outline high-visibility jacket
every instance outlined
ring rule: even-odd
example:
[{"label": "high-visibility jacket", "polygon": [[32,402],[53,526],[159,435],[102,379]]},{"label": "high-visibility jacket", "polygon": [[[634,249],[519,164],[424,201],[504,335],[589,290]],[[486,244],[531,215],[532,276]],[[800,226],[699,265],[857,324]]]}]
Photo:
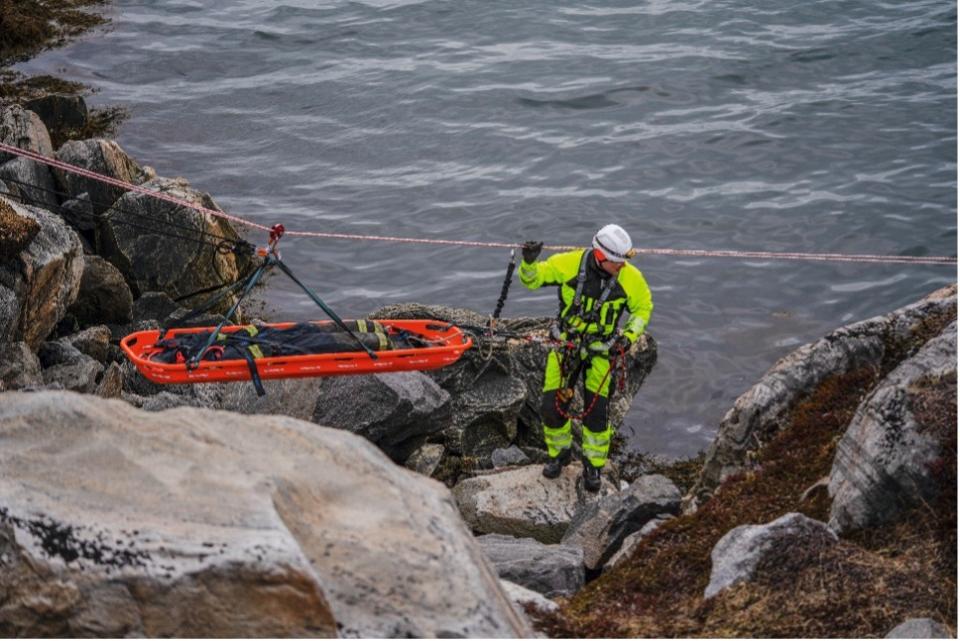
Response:
[{"label": "high-visibility jacket", "polygon": [[[559,316],[562,330],[604,339],[613,335],[624,312],[630,312],[622,334],[634,343],[647,326],[653,307],[650,290],[640,270],[630,263],[625,264],[611,283],[609,275],[596,263],[591,250],[585,249],[555,254],[545,260],[532,263],[521,262],[519,277],[522,283],[531,290],[547,285],[558,286]],[[595,314],[597,303],[602,299],[599,309]],[[578,288],[580,292],[579,301],[577,295]]]}]

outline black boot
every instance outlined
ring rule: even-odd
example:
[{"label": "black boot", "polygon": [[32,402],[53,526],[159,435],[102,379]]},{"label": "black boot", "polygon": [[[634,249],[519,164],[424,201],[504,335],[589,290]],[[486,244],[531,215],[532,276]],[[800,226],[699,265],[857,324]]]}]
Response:
[{"label": "black boot", "polygon": [[601,487],[601,469],[592,465],[588,460],[584,459],[583,464],[583,470],[584,488],[591,493],[595,493],[599,491]]},{"label": "black boot", "polygon": [[543,468],[543,476],[550,479],[555,479],[561,474],[562,468],[569,464],[572,455],[570,448],[566,448],[556,457],[551,459]]}]

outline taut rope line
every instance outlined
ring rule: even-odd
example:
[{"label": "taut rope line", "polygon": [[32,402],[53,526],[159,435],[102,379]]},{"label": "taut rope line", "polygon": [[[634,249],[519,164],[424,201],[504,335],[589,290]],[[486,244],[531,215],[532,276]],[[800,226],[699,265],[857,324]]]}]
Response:
[{"label": "taut rope line", "polygon": [[[936,265],[957,265],[957,258],[946,256],[910,256],[859,254],[719,250],[701,250],[666,248],[638,248],[637,254],[699,258],[734,258],[743,259],[905,264]],[[171,195],[111,177],[34,152],[0,142],[0,151],[42,163],[54,168],[107,184],[162,200],[212,216],[221,218],[267,232],[271,232],[271,227],[198,205]],[[520,243],[514,243],[437,239],[328,232],[319,232],[290,230],[285,232],[287,236],[363,241],[372,241],[502,249],[516,249]],[[545,245],[544,250],[559,251],[581,249],[581,246],[556,245]]]}]

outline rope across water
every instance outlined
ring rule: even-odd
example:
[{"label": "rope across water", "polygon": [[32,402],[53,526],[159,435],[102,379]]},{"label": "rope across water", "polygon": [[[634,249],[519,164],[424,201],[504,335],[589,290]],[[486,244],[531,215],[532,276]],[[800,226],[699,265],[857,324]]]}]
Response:
[{"label": "rope across water", "polygon": [[[703,250],[668,248],[646,248],[636,247],[637,254],[694,258],[731,258],[740,259],[902,264],[935,265],[957,265],[957,258],[946,256],[913,256],[857,254],[723,250]],[[168,194],[108,176],[28,150],[0,142],[0,151],[45,164],[53,168],[151,197],[269,233],[271,227],[220,211],[204,207]],[[369,242],[386,242],[453,246],[496,249],[517,249],[520,243],[472,241],[451,239],[437,239],[329,232],[286,230],[285,235],[298,237],[349,240]],[[554,251],[575,250],[583,247],[564,245],[545,245],[544,249]]]}]

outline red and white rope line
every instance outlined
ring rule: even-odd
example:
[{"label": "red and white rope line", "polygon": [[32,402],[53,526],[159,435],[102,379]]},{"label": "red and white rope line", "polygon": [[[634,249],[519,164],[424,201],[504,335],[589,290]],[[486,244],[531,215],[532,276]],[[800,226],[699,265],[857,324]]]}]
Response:
[{"label": "red and white rope line", "polygon": [[[915,264],[938,265],[957,265],[957,257],[941,256],[910,256],[858,254],[754,251],[722,250],[701,250],[666,248],[635,248],[638,254],[700,258],[728,258],[770,260],[788,260],[838,262]],[[257,223],[217,210],[210,209],[160,191],[151,189],[96,172],[31,151],[0,142],[0,151],[36,161],[57,169],[161,200],[269,233],[272,227]],[[516,249],[521,245],[516,243],[473,241],[342,233],[287,230],[284,235],[299,237],[439,245],[483,248]],[[544,249],[554,251],[579,250],[582,246],[545,245]]]}]

